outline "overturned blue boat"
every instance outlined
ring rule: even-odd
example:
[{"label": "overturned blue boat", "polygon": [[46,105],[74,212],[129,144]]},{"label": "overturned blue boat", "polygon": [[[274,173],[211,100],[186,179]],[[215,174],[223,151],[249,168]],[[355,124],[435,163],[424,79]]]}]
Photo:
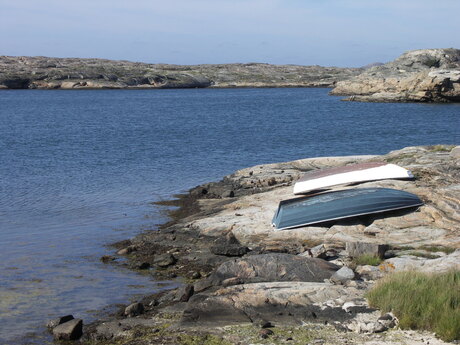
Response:
[{"label": "overturned blue boat", "polygon": [[272,221],[274,227],[278,230],[288,229],[342,219],[365,215],[421,206],[424,203],[415,195],[404,191],[385,188],[363,188],[361,189],[351,189],[321,194],[313,196],[290,199],[281,201]]}]

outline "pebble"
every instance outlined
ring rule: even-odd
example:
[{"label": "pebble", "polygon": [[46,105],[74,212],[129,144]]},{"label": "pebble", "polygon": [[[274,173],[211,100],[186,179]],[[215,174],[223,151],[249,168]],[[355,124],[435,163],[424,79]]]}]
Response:
[{"label": "pebble", "polygon": [[193,279],[198,279],[202,277],[201,273],[199,271],[195,271],[195,273],[194,271],[191,277]]}]

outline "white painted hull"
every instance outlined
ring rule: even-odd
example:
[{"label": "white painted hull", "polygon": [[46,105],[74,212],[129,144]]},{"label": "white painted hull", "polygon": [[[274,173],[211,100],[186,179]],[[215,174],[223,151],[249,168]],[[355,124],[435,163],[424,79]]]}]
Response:
[{"label": "white painted hull", "polygon": [[357,170],[334,174],[316,178],[299,180],[294,186],[294,194],[304,194],[312,191],[331,187],[333,186],[370,181],[388,179],[409,179],[414,177],[410,171],[394,164],[387,164],[366,169],[360,168]]}]

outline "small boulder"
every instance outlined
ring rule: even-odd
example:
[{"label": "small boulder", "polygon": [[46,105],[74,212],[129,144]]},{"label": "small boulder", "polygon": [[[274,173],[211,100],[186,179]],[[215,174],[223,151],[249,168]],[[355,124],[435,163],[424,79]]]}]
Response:
[{"label": "small boulder", "polygon": [[222,192],[222,197],[225,198],[233,198],[235,195],[233,190],[226,190]]},{"label": "small boulder", "polygon": [[363,278],[367,279],[368,280],[376,280],[381,278],[384,276],[384,272],[381,270],[376,266],[366,265],[362,265],[364,266],[357,266],[355,270],[357,274],[358,274]]},{"label": "small boulder", "polygon": [[384,326],[388,329],[396,326],[398,321],[397,320],[395,316],[391,313],[387,313],[378,318],[377,322],[381,323]]},{"label": "small boulder", "polygon": [[190,284],[186,285],[185,285],[179,288],[176,293],[176,300],[180,301],[181,302],[188,302],[188,301],[193,294],[194,292],[194,286]]},{"label": "small boulder", "polygon": [[101,257],[100,260],[102,263],[106,264],[116,260],[116,258],[112,256],[108,255],[105,255]]},{"label": "small boulder", "polygon": [[58,318],[51,320],[47,322],[46,327],[51,331],[57,326],[64,323],[74,319],[73,315],[65,315],[67,316],[62,316]]},{"label": "small boulder", "polygon": [[132,304],[125,308],[124,315],[130,317],[138,316],[139,315],[144,313],[144,306],[142,303],[136,302],[137,303],[132,303]]},{"label": "small boulder", "polygon": [[377,244],[373,243],[359,242],[346,242],[346,250],[349,256],[353,258],[359,257],[365,255],[369,255],[378,257],[382,259],[384,258],[385,252],[389,249],[388,245]]},{"label": "small boulder", "polygon": [[450,153],[450,156],[454,158],[460,158],[460,146],[457,146],[453,148]]},{"label": "small boulder", "polygon": [[127,255],[137,250],[137,249],[134,245],[130,245],[130,246],[123,248],[118,251],[117,252],[118,255]]},{"label": "small boulder", "polygon": [[332,282],[339,284],[343,284],[350,280],[354,279],[355,275],[354,271],[348,267],[344,266],[334,273],[330,278]]},{"label": "small boulder", "polygon": [[162,254],[164,255],[159,255],[159,256],[155,258],[154,263],[157,266],[161,268],[165,268],[174,265],[177,261],[177,259],[171,254]]},{"label": "small boulder", "polygon": [[307,257],[311,257],[329,260],[336,258],[340,255],[337,249],[333,245],[327,244],[321,244],[307,250],[299,255],[302,256]]},{"label": "small boulder", "polygon": [[82,336],[83,332],[83,321],[80,319],[73,319],[57,326],[53,330],[53,335],[55,340],[77,340]]},{"label": "small boulder", "polygon": [[146,262],[141,262],[143,263],[138,264],[137,268],[140,270],[146,270],[150,268],[150,263]]},{"label": "small boulder", "polygon": [[310,249],[312,256],[313,257],[324,259],[328,258],[327,257],[327,251],[328,251],[325,245],[324,244],[320,244],[320,245],[314,247]]},{"label": "small boulder", "polygon": [[194,291],[195,293],[204,291],[212,286],[213,286],[212,280],[208,278],[206,278],[196,282],[194,285]]},{"label": "small boulder", "polygon": [[244,282],[241,278],[237,277],[231,277],[226,279],[221,282],[221,285],[225,287],[228,286],[243,284]]}]

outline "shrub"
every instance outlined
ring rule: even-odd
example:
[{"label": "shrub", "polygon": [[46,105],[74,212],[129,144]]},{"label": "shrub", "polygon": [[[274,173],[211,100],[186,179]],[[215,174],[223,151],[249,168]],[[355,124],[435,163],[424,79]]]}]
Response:
[{"label": "shrub", "polygon": [[451,341],[460,338],[460,271],[452,271],[444,274],[428,274],[416,272],[401,272],[391,274],[379,281],[366,296],[371,306],[376,307],[385,312],[393,312],[399,319],[401,328],[418,329],[424,329],[436,332],[439,337],[446,341]]}]

